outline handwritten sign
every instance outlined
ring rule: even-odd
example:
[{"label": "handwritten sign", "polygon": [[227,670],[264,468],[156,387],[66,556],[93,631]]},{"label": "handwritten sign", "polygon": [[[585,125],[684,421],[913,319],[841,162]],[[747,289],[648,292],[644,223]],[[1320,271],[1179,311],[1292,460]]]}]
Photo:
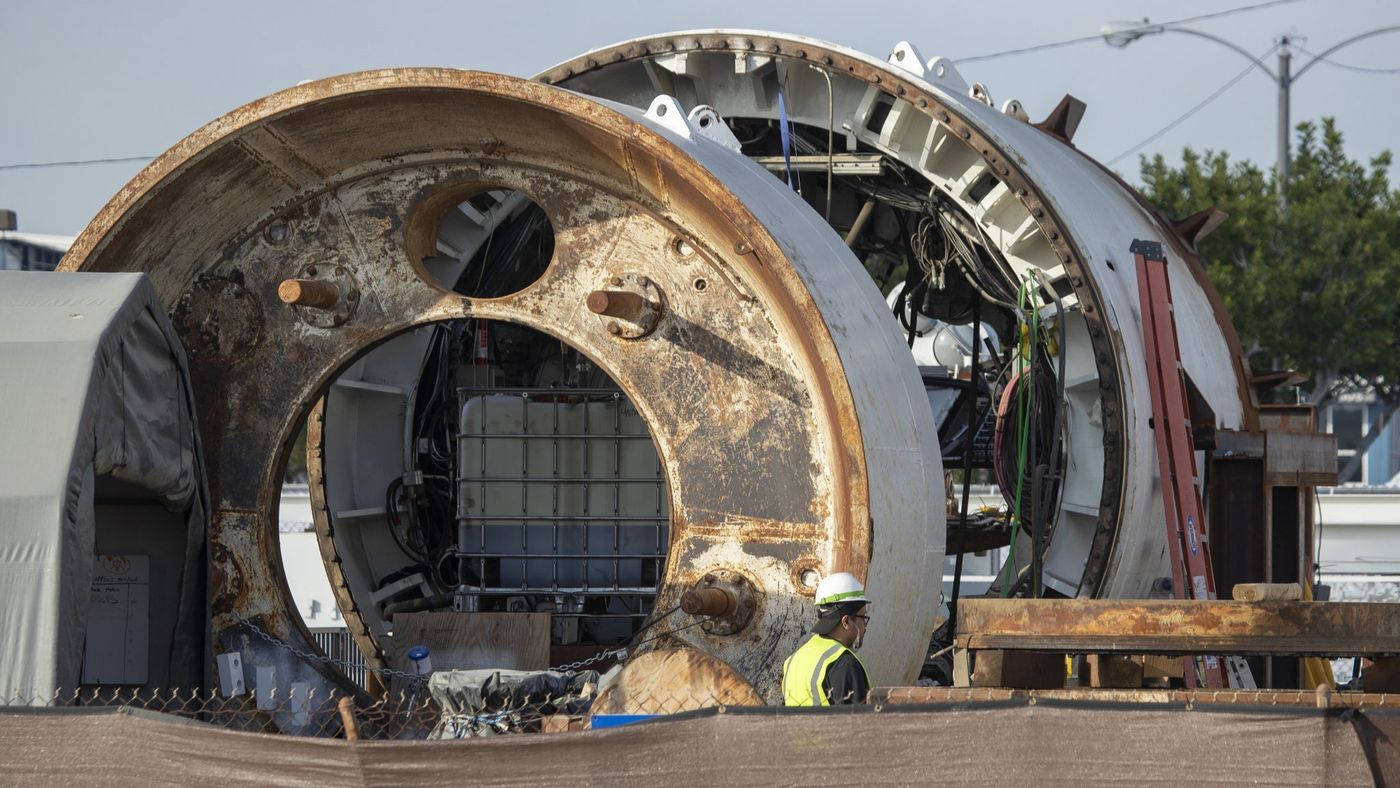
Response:
[{"label": "handwritten sign", "polygon": [[82,682],[86,684],[144,684],[148,678],[149,626],[149,557],[138,555],[101,555],[96,558],[90,596]]}]

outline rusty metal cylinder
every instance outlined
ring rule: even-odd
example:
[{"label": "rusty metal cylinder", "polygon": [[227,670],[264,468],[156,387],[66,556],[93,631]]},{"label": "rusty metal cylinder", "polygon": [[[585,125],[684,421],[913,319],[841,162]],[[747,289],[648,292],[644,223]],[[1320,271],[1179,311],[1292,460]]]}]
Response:
[{"label": "rusty metal cylinder", "polygon": [[706,587],[687,590],[681,597],[681,608],[686,614],[710,617],[719,617],[729,614],[735,609],[737,602],[735,596],[727,590],[719,587]]},{"label": "rusty metal cylinder", "polygon": [[[628,669],[642,678],[645,652],[657,651],[658,679],[694,689],[696,699],[717,697],[711,677],[770,702],[782,697],[776,655],[796,648],[816,577],[847,570],[899,605],[866,634],[866,664],[875,682],[892,686],[915,678],[932,630],[938,590],[926,580],[943,564],[943,508],[907,491],[929,489],[943,477],[937,446],[918,438],[935,430],[918,374],[896,334],[870,315],[889,312],[858,260],[802,201],[733,150],[699,139],[672,98],[659,96],[657,112],[613,108],[563,90],[492,74],[408,69],[340,77],[303,85],[236,111],[192,136],[175,155],[160,158],[102,214],[70,252],[69,270],[130,270],[143,256],[125,253],[168,239],[166,259],[206,261],[202,267],[161,266],[151,272],[186,346],[200,401],[212,500],[209,540],[221,563],[210,589],[214,651],[237,649],[318,691],[351,687],[347,676],[244,633],[255,618],[298,651],[315,651],[279,572],[272,487],[290,444],[332,379],[364,356],[431,322],[477,320],[511,323],[566,340],[613,379],[648,431],[662,464],[669,543],[656,583],[654,610],[670,610],[706,575],[730,590],[700,594],[693,608],[718,613],[692,629],[661,620],[632,651]],[[426,259],[434,255],[442,211],[484,188],[528,193],[552,226],[555,249],[541,279],[520,291],[494,298],[449,297]],[[356,602],[353,589],[377,575],[374,551],[338,537],[339,495],[361,495],[353,484],[325,484],[323,456],[351,460],[347,483],[378,457],[343,426],[323,431],[317,419],[308,428],[317,524],[333,585],[368,655],[390,644],[375,606]],[[394,363],[410,377],[356,391],[412,390],[417,363]],[[244,144],[270,147],[255,158],[260,177],[246,177]],[[646,708],[648,696],[623,693],[620,706]],[[376,133],[326,136],[326,128],[374,128]],[[273,289],[292,309],[262,310]],[[208,328],[209,302],[220,306],[217,337]],[[211,178],[230,186],[204,201]],[[283,224],[299,229],[284,236],[258,230]],[[322,318],[352,303],[340,324]],[[309,166],[282,171],[290,153]],[[326,423],[357,409],[330,407]],[[243,303],[233,308],[222,295],[231,290]],[[872,524],[883,524],[876,551]]]},{"label": "rusty metal cylinder", "polygon": [[642,317],[647,307],[645,300],[641,295],[633,292],[614,290],[601,290],[591,292],[586,299],[586,304],[589,310],[595,314],[636,321]]},{"label": "rusty metal cylinder", "polygon": [[329,309],[335,306],[340,298],[340,291],[336,284],[329,281],[306,279],[285,279],[278,285],[278,296],[285,304],[305,306],[321,309]]}]

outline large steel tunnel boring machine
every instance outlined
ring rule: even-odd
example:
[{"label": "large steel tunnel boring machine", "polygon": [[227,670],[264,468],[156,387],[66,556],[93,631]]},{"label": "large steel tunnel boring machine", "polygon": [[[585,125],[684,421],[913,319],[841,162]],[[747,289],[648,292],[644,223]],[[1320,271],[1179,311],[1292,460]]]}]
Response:
[{"label": "large steel tunnel boring machine", "polygon": [[[1044,433],[1046,451],[1026,463],[1060,468],[1048,487],[1041,587],[1027,587],[1030,546],[1019,532],[1015,563],[1004,566],[996,585],[1017,594],[1136,598],[1148,596],[1155,582],[1168,574],[1136,278],[1128,248],[1133,238],[1159,238],[1167,248],[1183,362],[1191,391],[1193,424],[1201,430],[1254,428],[1258,416],[1234,328],[1195,251],[1195,241],[1224,217],[1213,210],[1178,223],[1166,219],[1112,172],[1075,148],[1072,140],[1086,107],[1068,94],[1043,122],[1032,124],[1022,103],[1010,97],[995,104],[989,86],[966,80],[945,57],[926,59],[908,42],[899,42],[884,61],[813,39],[754,31],[700,30],[639,39],[592,51],[542,73],[539,80],[624,104],[643,106],[658,92],[674,96],[684,105],[713,107],[743,142],[743,152],[799,184],[804,197],[846,240],[891,302],[922,372],[936,416],[945,468],[961,467],[970,452],[974,467],[992,470],[1011,506],[1017,485],[1006,460],[1007,402],[1018,394],[1011,347],[971,347],[971,303],[981,305],[982,336],[1020,336],[1015,312],[1035,311],[1042,326],[1044,371],[1041,414],[1061,413],[1059,434]],[[971,377],[976,368],[980,428],[960,436],[966,415],[953,403],[946,377]],[[980,538],[972,519],[949,523],[949,544],[976,545]],[[1019,285],[1030,282],[1033,310],[1019,307]]]},{"label": "large steel tunnel boring machine", "polygon": [[[309,83],[247,105],[197,131],[139,174],[77,239],[66,270],[148,270],[188,346],[217,510],[210,533],[215,643],[292,680],[344,685],[343,676],[258,636],[254,625],[299,649],[313,650],[280,573],[274,512],[288,450],[306,423],[313,515],[337,602],[360,646],[376,665],[392,664],[410,644],[394,640],[394,616],[420,610],[552,612],[557,663],[608,646],[632,644],[616,705],[643,709],[651,691],[727,700],[776,699],[781,660],[805,633],[814,586],[827,572],[854,571],[881,603],[861,653],[877,684],[911,683],[922,667],[941,590],[945,545],[1015,544],[997,583],[1012,594],[1142,598],[1168,570],[1153,441],[1130,240],[1155,237],[1168,246],[1181,347],[1197,427],[1250,428],[1255,420],[1237,339],[1192,247],[1199,220],[1182,233],[1070,141],[1084,107],[1068,97],[1044,123],[1032,125],[1016,100],[994,107],[988,89],[902,42],[885,61],[809,39],[736,31],[698,31],[625,42],[557,66],[531,81],[453,70],[380,70]],[[945,471],[970,466],[1017,490],[1007,448],[1023,402],[1035,402],[1040,451],[1027,465],[1049,467],[1039,548],[1003,514],[961,518]],[[1029,384],[1018,354],[1053,372]]]},{"label": "large steel tunnel boring machine", "polygon": [[[584,446],[624,443],[629,419],[640,418],[661,470],[665,540],[646,609],[666,612],[697,586],[720,586],[739,603],[731,616],[687,627],[680,611],[650,626],[651,647],[681,657],[658,660],[748,694],[774,695],[781,658],[803,632],[815,583],[829,571],[855,571],[892,604],[870,629],[867,664],[881,683],[909,681],[918,670],[934,617],[945,535],[941,497],[942,473],[923,387],[878,292],[843,243],[796,196],[665,97],[643,111],[608,106],[541,83],[448,69],[358,73],[299,86],[240,108],[194,133],[139,174],[79,236],[65,270],[147,270],[188,347],[213,495],[211,586],[216,651],[240,650],[253,665],[276,665],[280,682],[344,683],[343,677],[259,636],[252,625],[297,648],[315,651],[292,605],[279,565],[275,510],[289,448],[309,416],[315,515],[344,609],[368,648],[391,644],[388,621],[373,597],[386,567],[414,563],[402,554],[376,564],[396,544],[386,530],[408,518],[403,441],[372,443],[373,430],[410,428],[433,345],[451,331],[484,377],[474,382],[459,370],[429,370],[471,393],[495,375],[531,383],[531,391],[462,396],[450,417],[498,436],[514,416],[513,450],[460,432],[491,473],[531,481],[531,465],[492,469],[496,456],[547,467],[546,476],[583,477],[581,452],[559,437],[544,451],[518,445],[536,420],[552,419],[547,435],[609,435]],[[447,524],[465,536],[443,561],[448,598],[463,609],[490,609],[498,601],[482,590],[523,581],[521,597],[558,596],[525,560],[484,559],[497,538],[464,500]],[[543,528],[546,545],[589,541],[578,559],[610,571],[592,588],[604,596],[641,560],[619,549],[630,527],[605,499],[630,475],[651,472],[653,520],[657,469],[604,446],[591,471],[607,491],[575,509],[602,520],[607,535],[574,530],[565,517]],[[473,219],[481,244],[514,249],[499,270],[484,255],[451,262],[457,217]],[[517,369],[533,358],[529,343],[551,347],[584,385],[570,387],[566,368],[553,388]],[[502,528],[536,546],[531,499]],[[431,453],[436,436],[413,434],[407,451]],[[495,208],[514,202],[540,215],[517,233],[521,211]],[[399,534],[407,551],[425,546],[421,535]],[[379,373],[395,364],[415,371],[397,379]],[[400,342],[415,352],[374,354]],[[461,294],[505,283],[486,297]]]}]

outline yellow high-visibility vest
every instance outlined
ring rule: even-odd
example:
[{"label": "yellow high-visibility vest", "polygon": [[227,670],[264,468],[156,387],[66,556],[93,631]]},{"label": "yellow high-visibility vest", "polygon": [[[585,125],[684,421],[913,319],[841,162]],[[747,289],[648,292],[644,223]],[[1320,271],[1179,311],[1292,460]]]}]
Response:
[{"label": "yellow high-visibility vest", "polygon": [[[838,641],[819,635],[813,635],[784,662],[783,677],[783,691],[785,706],[821,706],[832,705],[821,686],[830,667],[845,653],[854,653]],[[863,672],[864,668],[857,655],[856,659]]]}]

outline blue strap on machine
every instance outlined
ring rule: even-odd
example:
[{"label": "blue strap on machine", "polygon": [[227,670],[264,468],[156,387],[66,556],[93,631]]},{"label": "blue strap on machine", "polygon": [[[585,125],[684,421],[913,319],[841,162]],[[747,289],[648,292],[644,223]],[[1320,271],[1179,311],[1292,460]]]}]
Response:
[{"label": "blue strap on machine", "polygon": [[791,160],[791,141],[788,116],[783,93],[780,89],[778,95],[778,105],[780,125],[780,137],[784,160],[787,185],[795,190]]}]

